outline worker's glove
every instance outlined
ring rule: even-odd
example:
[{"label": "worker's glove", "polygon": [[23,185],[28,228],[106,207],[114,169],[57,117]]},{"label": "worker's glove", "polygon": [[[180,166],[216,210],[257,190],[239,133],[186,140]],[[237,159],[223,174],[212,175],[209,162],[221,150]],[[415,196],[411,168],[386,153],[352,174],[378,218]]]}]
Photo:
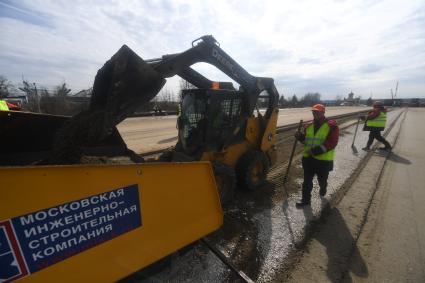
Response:
[{"label": "worker's glove", "polygon": [[324,146],[318,145],[320,146],[316,146],[312,148],[311,147],[311,151],[312,155],[318,155],[323,153],[326,152],[326,148]]},{"label": "worker's glove", "polygon": [[359,119],[363,121],[367,120],[366,119],[366,116],[365,115],[361,115],[360,117],[359,115]]},{"label": "worker's glove", "polygon": [[303,134],[301,132],[297,131],[296,133],[295,131],[294,137],[298,140],[302,140],[303,138]]}]

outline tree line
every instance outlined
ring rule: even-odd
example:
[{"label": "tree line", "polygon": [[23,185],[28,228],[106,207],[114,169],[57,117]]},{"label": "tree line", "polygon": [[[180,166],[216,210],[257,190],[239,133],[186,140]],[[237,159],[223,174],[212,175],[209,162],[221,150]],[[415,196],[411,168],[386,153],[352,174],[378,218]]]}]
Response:
[{"label": "tree line", "polygon": [[[92,89],[82,90],[76,93],[71,96],[71,90],[65,82],[62,83],[54,87],[50,90],[34,82],[30,82],[23,78],[21,83],[17,86],[10,81],[4,76],[0,75],[0,99],[4,98],[8,98],[11,102],[16,104],[24,110],[39,113],[43,113],[63,115],[73,115],[83,110],[88,108],[89,103],[89,99],[80,99],[86,97],[90,97]],[[71,99],[73,98],[81,98],[79,99]]]},{"label": "tree line", "polygon": [[286,108],[293,107],[291,108],[298,107],[304,107],[313,106],[313,105],[321,102],[321,94],[316,92],[317,93],[308,93],[299,98],[295,95],[297,94],[293,94],[291,98],[287,99],[285,99],[284,95],[281,95],[279,99],[279,106],[282,108]]},{"label": "tree line", "polygon": [[[83,110],[88,109],[92,92],[92,88],[82,90],[73,93],[64,81],[51,89],[43,87],[36,83],[27,80],[23,78],[21,83],[17,86],[10,81],[4,76],[0,75],[0,98],[11,97],[16,97],[21,94],[25,98],[21,106],[23,110],[42,113],[65,115],[73,115]],[[196,88],[185,80],[181,79],[179,85],[177,96],[172,89],[165,88],[153,99],[148,104],[140,106],[137,112],[148,112],[152,111],[159,112],[165,111],[170,112],[175,112],[182,97],[182,90]],[[300,97],[295,94],[286,98],[283,94],[279,98],[279,107],[282,108],[308,107],[321,102],[321,94],[317,92],[307,93]],[[257,106],[261,108],[267,107],[268,100],[259,99]],[[341,95],[334,100],[334,105],[340,105],[342,101]],[[371,98],[368,99],[367,104],[371,103]],[[357,97],[357,102],[361,97]]]}]

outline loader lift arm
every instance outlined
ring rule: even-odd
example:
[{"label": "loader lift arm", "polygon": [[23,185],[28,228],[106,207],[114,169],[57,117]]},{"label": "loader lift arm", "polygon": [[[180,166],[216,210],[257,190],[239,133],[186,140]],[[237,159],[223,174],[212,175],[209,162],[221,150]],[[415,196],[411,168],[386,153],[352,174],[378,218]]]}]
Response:
[{"label": "loader lift arm", "polygon": [[[210,35],[206,35],[197,39],[192,42],[192,47],[184,52],[170,55],[166,55],[159,59],[147,60],[146,62],[152,66],[154,70],[166,78],[178,75],[200,89],[207,89],[211,88],[213,82],[209,80],[191,68],[190,66],[196,63],[202,62],[211,64],[220,70],[239,84],[248,96],[248,103],[249,113],[252,113],[260,95],[265,89],[269,94],[266,98],[270,98],[271,108],[277,106],[278,98],[278,93],[274,85],[273,79],[269,78],[254,77],[250,74],[225,52],[220,47],[214,37]],[[222,88],[234,89],[230,83],[219,83],[225,86]],[[271,114],[266,112],[266,116]]]}]

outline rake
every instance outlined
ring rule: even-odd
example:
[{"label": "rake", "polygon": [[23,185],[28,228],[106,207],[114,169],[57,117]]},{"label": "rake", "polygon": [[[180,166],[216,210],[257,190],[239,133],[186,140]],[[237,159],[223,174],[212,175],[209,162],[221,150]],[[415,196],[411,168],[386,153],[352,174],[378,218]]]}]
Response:
[{"label": "rake", "polygon": [[353,137],[353,141],[351,147],[353,151],[353,153],[357,154],[358,152],[358,151],[354,143],[355,143],[355,139],[357,134],[359,124],[361,119],[360,118],[359,116],[357,123],[356,124],[355,132]]}]

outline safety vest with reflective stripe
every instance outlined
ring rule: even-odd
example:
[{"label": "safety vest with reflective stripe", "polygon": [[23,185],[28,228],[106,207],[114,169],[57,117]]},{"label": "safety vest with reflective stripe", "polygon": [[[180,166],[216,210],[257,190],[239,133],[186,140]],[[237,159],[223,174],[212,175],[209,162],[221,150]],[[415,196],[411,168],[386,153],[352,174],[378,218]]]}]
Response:
[{"label": "safety vest with reflective stripe", "polygon": [[385,128],[386,124],[386,115],[385,113],[381,111],[379,116],[373,119],[369,120],[367,120],[366,124],[368,127]]},{"label": "safety vest with reflective stripe", "polygon": [[9,111],[9,109],[6,101],[2,100],[0,100],[0,111]]},{"label": "safety vest with reflective stripe", "polygon": [[334,159],[335,151],[334,149],[328,151],[324,153],[317,155],[311,155],[310,149],[314,147],[322,145],[326,139],[330,131],[330,126],[326,121],[319,129],[314,135],[314,124],[309,125],[306,129],[306,132],[304,144],[304,157],[309,157],[310,155],[314,158],[318,160],[322,160],[331,161]]}]

